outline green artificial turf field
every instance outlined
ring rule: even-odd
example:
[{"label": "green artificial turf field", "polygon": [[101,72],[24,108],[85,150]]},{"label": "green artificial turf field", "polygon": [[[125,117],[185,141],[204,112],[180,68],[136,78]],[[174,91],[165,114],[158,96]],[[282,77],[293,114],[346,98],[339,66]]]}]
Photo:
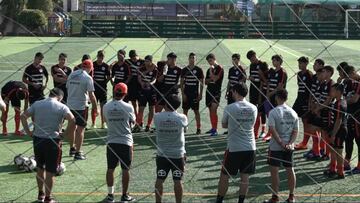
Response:
[{"label": "green artificial turf field", "polygon": [[[83,54],[88,53],[94,58],[98,50],[105,49],[106,62],[115,56],[117,50],[123,48],[127,50],[136,49],[141,57],[151,53],[155,60],[165,59],[166,55],[172,50],[178,54],[178,64],[183,67],[187,62],[187,56],[190,51],[197,54],[200,67],[206,70],[208,66],[204,58],[210,51],[216,55],[219,63],[227,70],[230,66],[232,53],[237,52],[241,54],[241,61],[246,67],[250,64],[246,58],[246,52],[250,49],[254,49],[262,60],[269,62],[272,55],[278,53],[282,55],[285,61],[284,66],[288,73],[289,78],[287,88],[290,93],[289,105],[293,103],[297,93],[296,77],[292,77],[297,71],[297,58],[303,55],[308,56],[313,63],[313,57],[321,57],[329,64],[335,66],[342,61],[347,61],[356,67],[360,67],[360,41],[341,41],[325,40],[321,42],[316,40],[273,40],[267,42],[263,40],[218,40],[160,39],[60,38],[14,37],[2,37],[0,41],[0,82],[2,87],[8,80],[21,80],[22,73],[26,64],[31,62],[35,53],[39,51],[46,52],[44,63],[49,71],[50,66],[56,63],[58,54],[63,52],[68,54],[68,64],[72,67],[78,63]],[[68,168],[63,176],[57,178],[54,189],[54,197],[61,202],[93,202],[103,200],[107,192],[105,177],[106,168],[105,143],[106,130],[90,130],[86,132],[83,151],[87,154],[88,159],[84,161],[73,162],[68,155],[69,147],[65,141],[63,148],[63,160]],[[184,202],[213,202],[216,195],[221,162],[226,145],[226,136],[211,137],[207,135],[194,135],[196,129],[192,113],[189,114],[190,125],[186,137],[186,146],[188,158],[184,180]],[[298,202],[333,201],[360,201],[360,176],[347,176],[345,180],[328,180],[322,174],[329,161],[317,162],[306,161],[302,157],[302,152],[296,152],[295,161],[298,182],[296,192]],[[6,137],[0,136],[0,201],[30,202],[36,199],[37,193],[35,174],[19,171],[13,164],[13,156],[24,152],[28,156],[32,155],[32,143],[29,137],[16,137],[10,134]],[[141,202],[154,202],[155,158],[154,134],[139,133],[134,135],[135,147],[134,158],[131,173],[131,179],[129,192]],[[267,144],[258,140],[258,157],[256,174],[251,177],[248,201],[259,202],[269,198],[271,194],[270,185],[269,169],[266,163]],[[228,202],[236,202],[239,182],[238,176],[231,180],[227,198]],[[173,191],[172,182],[169,178],[164,185],[165,202],[174,202]],[[210,127],[208,112],[204,107],[204,99],[201,104],[202,114],[202,132],[207,131]],[[283,201],[287,198],[287,187],[285,175],[282,170],[281,192]],[[226,102],[223,96],[219,110],[220,118]],[[13,132],[13,122],[11,119],[8,126],[9,132]],[[120,181],[117,177],[116,191],[120,191]],[[357,156],[355,152],[352,165],[357,164]],[[226,87],[227,79],[225,79],[222,88]],[[324,46],[329,46],[327,50],[324,51]],[[219,128],[221,135],[224,130]],[[298,140],[302,139],[301,132]],[[48,87],[52,87],[51,80]],[[337,74],[333,77],[336,81]],[[270,49],[269,44],[274,45]],[[120,174],[119,168],[116,173]]]}]

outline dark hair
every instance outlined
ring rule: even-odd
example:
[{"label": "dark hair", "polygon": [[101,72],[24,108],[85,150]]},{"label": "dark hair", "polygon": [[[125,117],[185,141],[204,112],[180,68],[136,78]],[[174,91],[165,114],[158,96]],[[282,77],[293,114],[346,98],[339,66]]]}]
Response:
[{"label": "dark hair", "polygon": [[336,68],[337,72],[338,71],[346,72],[344,70],[346,66],[350,66],[349,65],[348,63],[344,61],[345,62],[341,62]]},{"label": "dark hair", "polygon": [[341,92],[341,94],[343,94],[345,90],[345,89],[344,85],[339,83],[336,83],[331,86],[334,88],[336,89],[334,90]]},{"label": "dark hair", "polygon": [[25,90],[21,88],[19,88],[16,92],[16,98],[20,100],[22,100],[26,98],[26,90]]},{"label": "dark hair", "polygon": [[349,75],[354,72],[355,72],[355,67],[350,65],[343,67],[343,71],[348,75]]},{"label": "dark hair", "polygon": [[287,101],[288,97],[288,91],[285,89],[280,89],[275,92],[275,96],[279,98],[279,99],[283,101]]},{"label": "dark hair", "polygon": [[146,55],[144,59],[147,60],[152,61],[153,59],[154,58],[150,55],[147,55],[147,57]]},{"label": "dark hair", "polygon": [[243,97],[246,97],[248,93],[248,89],[245,83],[237,83],[239,84],[235,84],[232,88],[232,90],[238,94]]},{"label": "dark hair", "polygon": [[328,65],[324,66],[323,70],[325,70],[331,73],[331,77],[334,73],[334,68],[332,66]]},{"label": "dark hair", "polygon": [[212,53],[211,53],[206,56],[206,60],[212,59],[216,60],[216,58],[214,54]]},{"label": "dark hair", "polygon": [[125,56],[126,56],[126,51],[123,49],[119,49],[121,50],[117,50],[119,51],[116,53],[121,54]]},{"label": "dark hair", "polygon": [[38,51],[35,55],[36,58],[44,58],[44,57],[43,53],[39,52]]},{"label": "dark hair", "polygon": [[324,66],[325,64],[324,60],[320,59],[316,59],[315,62],[316,63],[320,64],[320,65]]},{"label": "dark hair", "polygon": [[240,58],[240,54],[236,53],[232,55],[232,58],[235,58],[239,60]]},{"label": "dark hair", "polygon": [[196,54],[192,52],[189,54],[189,58],[192,57],[196,56]]},{"label": "dark hair", "polygon": [[309,58],[304,56],[301,57],[296,61],[304,63],[309,63]]},{"label": "dark hair", "polygon": [[82,61],[84,61],[88,59],[91,59],[90,55],[86,54],[85,53],[82,57]]},{"label": "dark hair", "polygon": [[277,54],[275,55],[273,55],[271,59],[274,60],[281,62],[279,63],[282,64],[283,62],[283,60],[281,55]]},{"label": "dark hair", "polygon": [[177,56],[174,52],[170,52],[167,56],[167,58],[177,58]]},{"label": "dark hair", "polygon": [[63,53],[60,53],[59,56],[60,59],[62,57],[67,58],[67,54]]},{"label": "dark hair", "polygon": [[180,107],[181,103],[180,97],[176,94],[170,94],[170,95],[166,97],[166,106],[174,111],[178,109]]},{"label": "dark hair", "polygon": [[97,57],[104,57],[105,53],[104,50],[99,50],[97,53]]},{"label": "dark hair", "polygon": [[251,51],[248,51],[246,56],[248,57],[246,58],[250,60],[254,55],[255,57],[256,53],[256,52],[252,50],[250,50]]},{"label": "dark hair", "polygon": [[132,58],[137,56],[136,50],[130,50],[129,53],[129,57]]},{"label": "dark hair", "polygon": [[49,97],[63,97],[64,96],[64,92],[60,89],[58,88],[54,88],[50,90]]}]

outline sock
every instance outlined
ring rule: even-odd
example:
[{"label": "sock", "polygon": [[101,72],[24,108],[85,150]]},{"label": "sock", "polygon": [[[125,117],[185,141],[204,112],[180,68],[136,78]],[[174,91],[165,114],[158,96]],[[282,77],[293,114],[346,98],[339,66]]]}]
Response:
[{"label": "sock", "polygon": [[320,150],[323,150],[323,153],[326,154],[326,143],[324,139],[322,138],[320,138]]},{"label": "sock", "polygon": [[259,134],[258,133],[261,121],[260,117],[261,118],[259,115],[258,115],[256,119],[255,125],[254,126],[254,130],[255,138],[258,138]]},{"label": "sock", "polygon": [[20,127],[20,111],[17,111],[16,109],[15,114],[15,118],[14,116],[15,120],[15,130],[16,132],[19,131]]},{"label": "sock", "polygon": [[92,120],[92,124],[95,125],[96,119],[96,111],[92,110],[91,116]]},{"label": "sock", "polygon": [[45,201],[49,201],[50,200],[50,196],[45,196]]},{"label": "sock", "polygon": [[337,173],[340,175],[344,175],[344,165],[338,164],[337,165]]},{"label": "sock", "polygon": [[358,162],[357,167],[359,170],[360,168],[360,162]]},{"label": "sock", "polygon": [[210,118],[212,129],[215,129],[216,131],[217,127],[218,117],[216,113],[210,113]]},{"label": "sock", "polygon": [[245,199],[245,195],[239,195],[238,202],[239,203],[243,203]]},{"label": "sock", "polygon": [[294,194],[289,194],[289,199],[292,200],[294,199]]},{"label": "sock", "polygon": [[312,150],[314,155],[318,156],[320,155],[320,151],[319,138],[317,134],[313,136],[313,145]]},{"label": "sock", "polygon": [[148,117],[147,124],[148,127],[150,127],[152,122],[152,118],[151,120],[150,117]]},{"label": "sock", "polygon": [[309,132],[304,132],[304,136],[302,141],[301,144],[306,146],[309,140],[310,136],[308,133]]},{"label": "sock", "polygon": [[201,129],[201,122],[199,121],[196,122],[196,127],[197,129]]},{"label": "sock", "polygon": [[137,118],[137,124],[139,124],[139,125],[143,123],[143,113],[141,112],[139,112]]},{"label": "sock", "polygon": [[336,170],[336,159],[335,161],[336,157],[332,158],[331,157],[330,166],[330,171],[335,172]]},{"label": "sock", "polygon": [[109,186],[108,189],[108,194],[112,194],[113,196],[114,192],[114,186]]},{"label": "sock", "polygon": [[216,203],[222,203],[224,198],[224,196],[217,195],[217,198]]}]

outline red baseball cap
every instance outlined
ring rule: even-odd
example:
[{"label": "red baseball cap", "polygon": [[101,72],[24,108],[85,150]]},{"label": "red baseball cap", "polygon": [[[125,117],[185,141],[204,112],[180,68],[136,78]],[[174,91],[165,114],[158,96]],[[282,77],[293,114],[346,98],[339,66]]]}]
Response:
[{"label": "red baseball cap", "polygon": [[116,84],[114,88],[114,92],[119,92],[125,94],[127,94],[128,90],[128,88],[126,84],[124,83],[119,83],[117,84]]},{"label": "red baseball cap", "polygon": [[86,59],[88,60],[84,60],[82,63],[82,67],[84,68],[87,68],[91,70],[93,69],[93,63],[90,59]]}]

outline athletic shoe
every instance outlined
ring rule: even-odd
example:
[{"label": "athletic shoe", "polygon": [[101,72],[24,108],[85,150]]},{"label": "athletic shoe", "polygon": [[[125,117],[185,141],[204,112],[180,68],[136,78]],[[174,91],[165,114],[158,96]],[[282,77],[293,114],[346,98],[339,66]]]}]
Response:
[{"label": "athletic shoe", "polygon": [[97,127],[94,123],[91,127],[92,129],[96,129]]},{"label": "athletic shoe", "polygon": [[201,129],[197,129],[196,134],[196,135],[200,135],[201,133]]},{"label": "athletic shoe", "polygon": [[327,155],[323,155],[325,156],[321,156],[321,161],[331,160],[329,159],[331,158]]},{"label": "athletic shoe", "polygon": [[259,136],[259,138],[263,138],[267,135],[266,134],[265,132],[261,132]]},{"label": "athletic shoe", "polygon": [[150,126],[146,126],[145,131],[145,132],[149,132],[150,130]]},{"label": "athletic shoe", "polygon": [[212,131],[210,135],[211,136],[217,136],[218,134],[217,130],[216,129],[212,129]]},{"label": "athletic shoe", "polygon": [[284,201],[287,203],[295,203],[295,201],[296,203],[295,198],[290,198],[290,197]]},{"label": "athletic shoe", "polygon": [[360,174],[360,168],[356,167],[354,169],[353,167],[353,171],[352,169],[350,173],[353,174]]},{"label": "athletic shoe", "polygon": [[351,166],[349,164],[345,163],[344,164],[344,171],[351,171]]},{"label": "athletic shoe", "polygon": [[211,134],[213,131],[213,129],[209,129],[211,130],[204,132],[207,134]]},{"label": "athletic shoe", "polygon": [[3,128],[2,134],[3,136],[7,136],[8,135],[7,128]]},{"label": "athletic shoe", "polygon": [[114,195],[112,194],[108,194],[106,198],[105,197],[105,202],[110,203],[111,203],[115,202],[114,197]]},{"label": "athletic shoe", "polygon": [[335,178],[337,175],[338,174],[334,171],[330,171],[332,170],[328,169],[323,172],[323,173],[326,177],[331,178]]},{"label": "athletic shoe", "polygon": [[45,203],[56,203],[55,199],[52,197],[45,197],[44,202]]},{"label": "athletic shoe", "polygon": [[301,142],[301,143],[296,144],[295,146],[295,150],[306,150],[307,148],[307,146],[305,144]]},{"label": "athletic shoe", "polygon": [[69,156],[71,156],[71,157],[75,155],[76,153],[76,149],[73,147],[71,147],[69,151]]},{"label": "athletic shoe", "polygon": [[101,129],[107,129],[107,125],[104,123],[101,127]]},{"label": "athletic shoe", "polygon": [[275,203],[279,202],[279,200],[278,196],[273,195],[271,199],[263,201],[265,202],[263,203]]},{"label": "athletic shoe", "polygon": [[310,150],[305,153],[303,155],[304,158],[313,157],[314,155],[313,156],[313,152],[314,151]]},{"label": "athletic shoe", "polygon": [[345,179],[345,175],[343,174],[337,174],[336,179]]},{"label": "athletic shoe", "polygon": [[132,132],[133,133],[137,133],[141,132],[141,129],[140,125],[136,124],[133,129]]},{"label": "athletic shoe", "polygon": [[222,134],[227,135],[228,133],[228,131],[226,131]]},{"label": "athletic shoe", "polygon": [[25,136],[23,135],[25,134],[20,131],[16,131],[13,133],[17,136]]},{"label": "athletic shoe", "polygon": [[39,203],[43,203],[45,198],[45,193],[41,191],[40,190],[38,194],[38,198],[37,202]]},{"label": "athletic shoe", "polygon": [[311,155],[307,157],[307,160],[314,161],[322,161],[322,157],[319,155],[314,155],[313,153],[311,157]]},{"label": "athletic shoe", "polygon": [[122,202],[128,202],[135,201],[135,199],[127,194],[123,195],[122,194],[121,201]]},{"label": "athletic shoe", "polygon": [[74,160],[86,160],[86,156],[81,152],[76,152],[74,158]]}]

